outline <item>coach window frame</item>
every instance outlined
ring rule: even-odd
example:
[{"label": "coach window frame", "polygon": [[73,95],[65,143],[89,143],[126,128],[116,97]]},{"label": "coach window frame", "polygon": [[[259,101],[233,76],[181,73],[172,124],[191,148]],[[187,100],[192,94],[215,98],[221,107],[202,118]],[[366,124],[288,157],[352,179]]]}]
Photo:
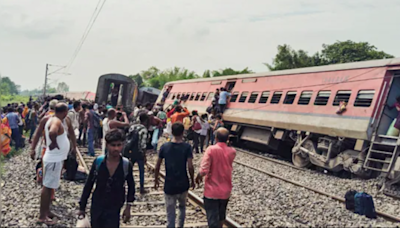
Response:
[{"label": "coach window frame", "polygon": [[192,92],[190,96],[190,101],[193,101],[195,97],[196,93],[197,92]]},{"label": "coach window frame", "polygon": [[[309,105],[311,101],[314,91],[310,90],[303,90],[300,95],[298,100],[297,105]],[[306,99],[308,98],[307,103],[305,103],[305,99]],[[309,95],[309,97],[303,97],[305,95]]]},{"label": "coach window frame", "polygon": [[206,100],[208,101],[213,99],[212,98],[214,97],[214,92],[209,92]]},{"label": "coach window frame", "polygon": [[[353,106],[359,108],[366,108],[371,107],[372,104],[374,100],[375,94],[376,93],[375,89],[362,89],[358,90],[357,94],[355,100],[354,98]],[[362,98],[359,98],[360,94],[367,94],[371,93],[372,91],[373,93],[372,98],[370,98],[370,101],[368,106],[362,105],[357,104],[356,102],[361,102],[358,100]],[[367,98],[363,98],[361,99],[365,99]],[[368,91],[369,93],[367,93]]]},{"label": "coach window frame", "polygon": [[234,91],[232,94],[231,98],[230,99],[231,104],[232,102],[236,102],[238,97],[239,97],[239,91]]},{"label": "coach window frame", "polygon": [[[243,91],[240,95],[238,102],[239,103],[245,103],[249,96],[249,92],[247,91]],[[244,95],[245,94],[246,94],[244,100],[242,100],[242,99]]]},{"label": "coach window frame", "polygon": [[[297,91],[288,91],[287,90],[286,95],[284,99],[283,104],[285,104],[289,105],[293,104],[297,96]],[[294,96],[294,97],[291,96],[295,95]]]},{"label": "coach window frame", "polygon": [[[328,104],[330,97],[331,99],[332,91],[330,90],[319,90],[314,100],[314,105],[317,106],[325,106]],[[329,93],[329,95],[327,97],[326,101],[322,102],[321,101],[322,98],[327,96],[322,96],[323,93]],[[318,100],[319,99],[321,100]]]},{"label": "coach window frame", "polygon": [[[270,97],[271,93],[271,91],[263,91],[262,90],[261,95],[259,99],[259,102],[257,103],[262,104],[266,104],[268,101]],[[264,94],[268,94],[268,97],[267,95],[266,100]],[[265,98],[265,102],[264,100]]]},{"label": "coach window frame", "polygon": [[200,101],[204,101],[205,100],[207,96],[207,92],[203,92],[201,96]]},{"label": "coach window frame", "polygon": [[[270,104],[279,104],[281,100],[283,93],[283,91],[274,91],[274,92],[270,100]],[[277,96],[280,95],[277,101],[273,100],[278,98],[274,97]]]},{"label": "coach window frame", "polygon": [[[247,99],[247,103],[251,103],[252,104],[256,103],[259,97],[260,92],[258,91],[253,91],[255,92],[251,92],[249,98]],[[255,94],[255,99],[254,97]]]}]

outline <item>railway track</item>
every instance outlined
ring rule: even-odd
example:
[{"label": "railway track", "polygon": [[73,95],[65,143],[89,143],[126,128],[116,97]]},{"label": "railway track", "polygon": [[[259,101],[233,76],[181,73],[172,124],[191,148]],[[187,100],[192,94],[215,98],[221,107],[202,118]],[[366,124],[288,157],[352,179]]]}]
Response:
[{"label": "railway track", "polygon": [[[142,195],[138,193],[139,191],[138,187],[139,173],[137,166],[134,166],[133,172],[136,185],[136,199],[131,208],[131,219],[129,224],[121,223],[121,227],[127,227],[131,228],[138,227],[145,227],[166,226],[166,216],[164,196],[164,192],[159,190],[158,191],[154,190],[154,172],[155,166],[149,162],[146,163],[145,178],[145,182],[144,186],[148,193]],[[186,207],[186,212],[185,227],[208,227],[203,204],[203,200],[193,192],[189,191],[188,194],[188,201]],[[94,158],[81,152],[82,149],[86,150],[86,148],[78,148],[77,155],[80,165],[84,167],[87,173],[89,173],[92,164],[96,156],[101,155],[101,151],[95,151],[96,155]],[[224,227],[242,227],[238,223],[227,217]],[[160,176],[161,180],[159,189],[163,189],[163,185],[165,177],[165,173],[160,170]],[[89,202],[87,207],[90,207]],[[178,212],[177,217],[178,219]]]},{"label": "railway track", "polygon": [[[242,162],[235,160],[234,163],[238,164],[243,166],[257,171],[272,177],[294,185],[300,187],[304,188],[311,191],[330,198],[334,200],[344,204],[346,200],[342,197],[337,196],[317,189],[295,181],[287,179],[276,173],[275,173],[258,168],[253,165]],[[249,152],[239,148],[234,148],[241,153],[243,153],[259,158],[263,159],[267,161],[271,162],[288,167],[296,169],[296,170],[305,171],[305,169],[299,168],[291,164],[275,159],[266,157]],[[389,221],[394,222],[400,222],[400,217],[395,216],[378,210],[376,212],[378,216],[379,216]]]}]

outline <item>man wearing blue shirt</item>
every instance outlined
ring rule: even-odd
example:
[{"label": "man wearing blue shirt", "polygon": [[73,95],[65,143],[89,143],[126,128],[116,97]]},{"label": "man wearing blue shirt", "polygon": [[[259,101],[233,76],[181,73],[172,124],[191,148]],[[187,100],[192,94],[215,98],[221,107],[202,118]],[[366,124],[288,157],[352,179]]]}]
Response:
[{"label": "man wearing blue shirt", "polygon": [[221,113],[223,114],[226,108],[227,101],[228,99],[231,95],[225,88],[221,88],[221,90],[218,103],[220,108]]},{"label": "man wearing blue shirt", "polygon": [[20,142],[21,138],[21,134],[19,131],[19,120],[20,122],[17,112],[16,114],[13,108],[9,108],[7,116],[6,116],[10,127],[12,131],[12,140],[16,141],[15,142],[15,149],[17,150],[19,149],[21,145]]}]

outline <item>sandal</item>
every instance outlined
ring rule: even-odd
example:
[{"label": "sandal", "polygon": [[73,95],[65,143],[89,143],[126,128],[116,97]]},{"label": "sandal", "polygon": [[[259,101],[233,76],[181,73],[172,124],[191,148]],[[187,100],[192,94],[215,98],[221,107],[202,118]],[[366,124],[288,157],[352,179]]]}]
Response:
[{"label": "sandal", "polygon": [[47,218],[43,220],[39,219],[36,221],[36,224],[39,225],[45,224],[49,226],[55,225],[57,222],[49,218]]}]

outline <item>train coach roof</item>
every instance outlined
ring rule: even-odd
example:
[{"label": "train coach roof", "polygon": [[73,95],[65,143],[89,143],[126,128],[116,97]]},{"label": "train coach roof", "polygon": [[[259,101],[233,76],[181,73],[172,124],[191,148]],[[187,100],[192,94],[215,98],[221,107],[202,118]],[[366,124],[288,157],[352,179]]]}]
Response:
[{"label": "train coach roof", "polygon": [[165,85],[172,84],[176,84],[190,82],[213,81],[218,81],[230,79],[245,78],[261,77],[270,76],[275,76],[297,74],[311,73],[333,71],[346,70],[378,67],[393,66],[400,65],[400,58],[393,58],[391,59],[374,60],[366,61],[349,63],[339,64],[335,64],[323,66],[311,67],[292,69],[288,70],[274,71],[259,73],[246,74],[225,76],[207,78],[193,79],[184,80],[169,82]]}]

